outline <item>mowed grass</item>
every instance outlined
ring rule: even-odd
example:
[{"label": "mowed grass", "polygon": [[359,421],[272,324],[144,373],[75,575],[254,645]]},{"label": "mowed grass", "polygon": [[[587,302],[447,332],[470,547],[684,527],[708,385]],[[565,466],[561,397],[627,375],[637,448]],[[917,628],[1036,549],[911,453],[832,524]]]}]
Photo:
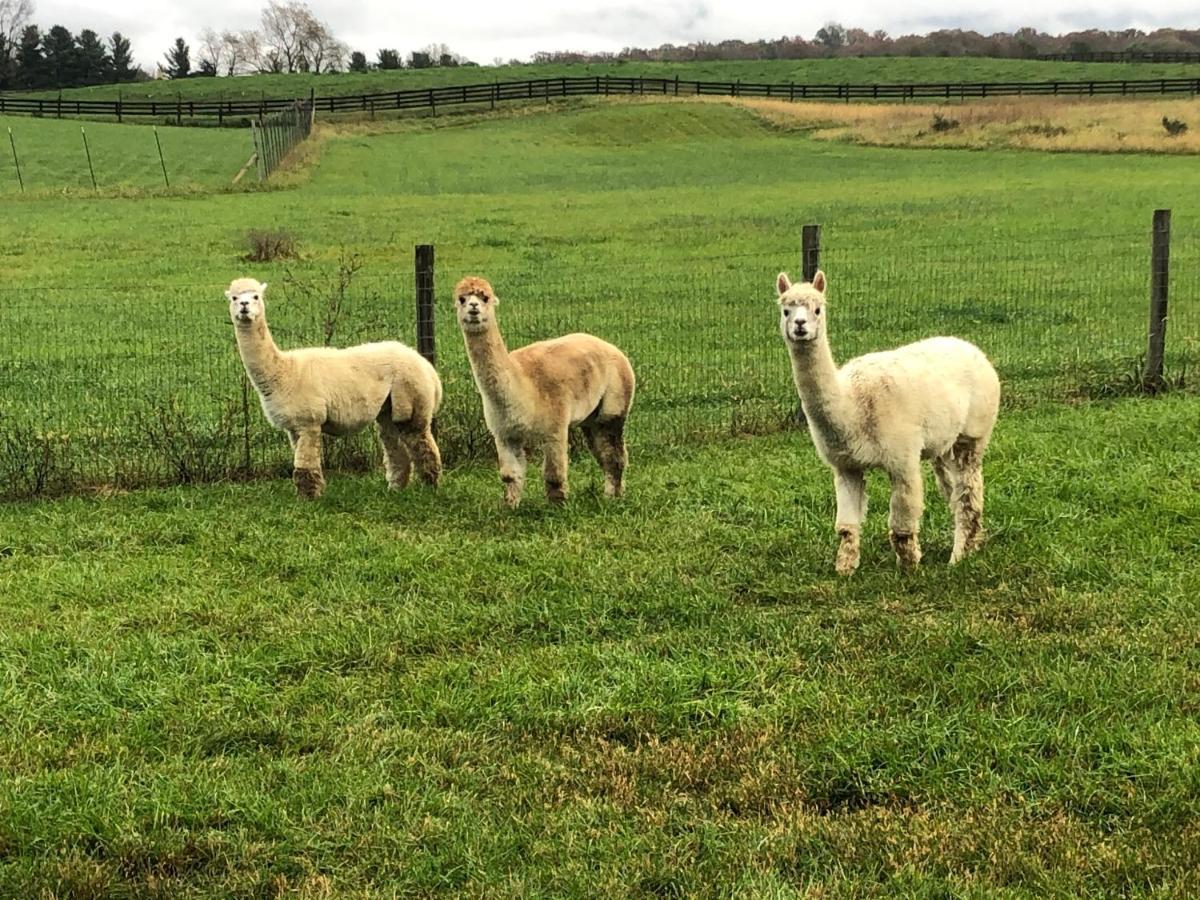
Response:
[{"label": "mowed grass", "polygon": [[[153,128],[143,125],[102,123],[15,116],[0,116],[0,193],[7,201],[25,194],[41,199],[48,195],[78,196],[97,193],[107,196],[130,194],[140,197],[147,193],[193,193],[227,187],[254,150],[248,130],[187,129],[164,127],[158,129],[161,159]],[[247,186],[256,180],[254,171],[249,172]],[[12,222],[16,217],[10,209],[5,218]]]},{"label": "mowed grass", "polygon": [[[451,85],[563,77],[640,77],[732,82],[839,84],[846,83],[974,82],[1078,80],[1131,80],[1196,76],[1200,67],[1193,64],[1115,64],[962,57],[948,58],[879,57],[834,59],[715,61],[668,63],[640,62],[546,65],[527,64],[329,74],[256,75],[231,78],[192,78],[179,81],[153,81],[140,84],[104,85],[63,91],[63,98],[115,98],[119,95],[126,100],[217,99],[257,100],[261,97],[301,97],[313,90],[319,96],[363,94]],[[44,96],[58,96],[55,92],[40,92]]]},{"label": "mowed grass", "polygon": [[0,892],[7,896],[374,896],[450,890],[470,895],[1190,895],[1200,888],[1200,730],[1197,726],[1200,489],[1195,397],[1034,409],[1005,415],[986,465],[991,538],[981,555],[951,569],[949,516],[931,488],[923,535],[927,559],[917,574],[898,573],[886,544],[886,485],[874,478],[862,570],[849,581],[833,576],[832,485],[803,433],[736,441],[633,460],[628,498],[606,503],[591,460],[575,461],[569,506],[552,510],[534,489],[518,512],[503,511],[495,472],[478,466],[450,472],[441,490],[386,494],[381,477],[334,477],[323,501],[299,504],[286,480],[0,507]]}]

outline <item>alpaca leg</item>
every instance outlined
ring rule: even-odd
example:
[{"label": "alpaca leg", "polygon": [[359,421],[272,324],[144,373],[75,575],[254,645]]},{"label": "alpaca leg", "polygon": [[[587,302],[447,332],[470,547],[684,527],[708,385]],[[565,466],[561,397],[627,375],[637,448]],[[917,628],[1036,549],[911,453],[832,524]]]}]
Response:
[{"label": "alpaca leg", "polygon": [[408,483],[412,467],[412,460],[398,427],[388,417],[380,417],[377,421],[377,427],[379,442],[383,451],[386,477],[389,489],[398,490],[404,488]]},{"label": "alpaca leg", "polygon": [[860,538],[861,526],[866,514],[867,499],[864,473],[860,471],[835,470],[834,474],[837,508],[835,527],[840,539],[835,565],[837,573],[844,576],[850,575],[857,569],[860,559]]},{"label": "alpaca leg", "polygon": [[552,503],[561,504],[567,499],[568,491],[567,479],[568,465],[568,440],[565,433],[544,443],[544,458],[543,473],[547,499]]},{"label": "alpaca leg", "polygon": [[589,445],[605,476],[605,495],[609,497],[621,497],[624,492],[624,484],[623,480],[628,458],[627,449],[624,439],[624,417],[619,417],[593,423],[589,429],[585,428]]},{"label": "alpaca leg", "polygon": [[944,456],[933,458],[932,464],[939,492],[945,501],[950,504],[953,510],[953,495],[954,485],[957,478],[956,468],[949,453]]},{"label": "alpaca leg", "polygon": [[411,423],[401,426],[402,432],[410,454],[422,479],[426,483],[436,487],[439,483],[442,470],[440,451],[431,431],[430,423],[426,422],[421,425]]},{"label": "alpaca leg", "polygon": [[950,563],[955,563],[976,550],[983,542],[983,517],[984,487],[981,442],[969,439],[961,439],[954,446],[952,453],[959,472],[959,476],[952,504],[955,518],[955,540]]},{"label": "alpaca leg", "polygon": [[325,481],[322,471],[321,448],[321,433],[319,429],[311,429],[297,433],[294,452],[293,481],[300,497],[306,499],[315,499],[321,496],[325,487]]},{"label": "alpaca leg", "polygon": [[914,461],[912,465],[901,470],[890,472],[892,487],[889,522],[891,542],[899,564],[905,568],[917,567],[921,558],[918,536],[920,521],[923,510],[923,485],[919,461]]},{"label": "alpaca leg", "polygon": [[525,450],[520,442],[508,444],[497,438],[496,443],[501,480],[504,485],[505,495],[505,501],[509,507],[516,508],[519,504],[523,490],[527,462]]}]

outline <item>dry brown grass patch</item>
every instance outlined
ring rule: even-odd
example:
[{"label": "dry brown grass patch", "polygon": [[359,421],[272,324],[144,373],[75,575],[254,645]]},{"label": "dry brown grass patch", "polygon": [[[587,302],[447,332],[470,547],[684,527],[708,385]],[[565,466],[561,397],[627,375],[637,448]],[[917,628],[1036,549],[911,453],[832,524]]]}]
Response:
[{"label": "dry brown grass patch", "polygon": [[[814,137],[825,140],[845,140],[867,145],[897,147],[1012,148],[1067,152],[1141,152],[1191,154],[1200,153],[1200,128],[1171,136],[1163,126],[1164,119],[1183,122],[1200,122],[1200,99],[1157,100],[1081,99],[1029,97],[934,104],[843,104],[765,100],[699,100],[742,105],[778,126],[811,130]],[[937,117],[958,122],[954,128],[936,128]]]}]

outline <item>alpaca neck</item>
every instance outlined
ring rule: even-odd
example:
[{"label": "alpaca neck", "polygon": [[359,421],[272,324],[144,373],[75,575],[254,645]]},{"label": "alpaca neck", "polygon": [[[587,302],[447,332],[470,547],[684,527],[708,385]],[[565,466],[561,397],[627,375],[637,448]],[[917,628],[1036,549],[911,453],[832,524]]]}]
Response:
[{"label": "alpaca neck", "polygon": [[508,406],[523,377],[511,358],[497,324],[494,322],[483,332],[464,332],[465,343],[473,373],[482,394],[496,406]]},{"label": "alpaca neck", "polygon": [[274,342],[264,316],[247,326],[235,326],[235,332],[240,355],[243,361],[246,372],[257,391],[265,397],[269,396],[274,390],[281,375],[284,359],[283,355]]},{"label": "alpaca neck", "polygon": [[817,339],[806,343],[788,341],[795,384],[811,427],[831,436],[841,433],[846,425],[845,397],[838,376],[837,368],[826,336],[823,332]]}]

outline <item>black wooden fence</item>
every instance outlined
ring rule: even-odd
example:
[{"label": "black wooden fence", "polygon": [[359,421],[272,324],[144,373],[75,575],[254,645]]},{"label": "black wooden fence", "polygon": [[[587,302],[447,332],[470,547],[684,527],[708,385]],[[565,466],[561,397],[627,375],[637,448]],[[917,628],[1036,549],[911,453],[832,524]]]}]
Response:
[{"label": "black wooden fence", "polygon": [[1104,63],[1174,63],[1193,64],[1200,63],[1200,52],[1196,51],[1088,51],[1039,54],[1036,58],[1041,61],[1099,62]]},{"label": "black wooden fence", "polygon": [[[311,97],[314,111],[333,113],[373,112],[388,110],[429,110],[435,113],[439,107],[467,104],[485,104],[494,108],[498,103],[585,96],[634,95],[755,97],[788,100],[938,100],[1020,96],[1126,96],[1200,93],[1200,77],[1084,81],[832,84],[730,82],[600,75],[494,82],[392,91],[350,96]],[[0,114],[24,113],[39,116],[124,117],[159,117],[179,122],[184,118],[215,117],[219,120],[257,118],[294,107],[298,99],[219,100],[108,100],[0,95]]]}]

